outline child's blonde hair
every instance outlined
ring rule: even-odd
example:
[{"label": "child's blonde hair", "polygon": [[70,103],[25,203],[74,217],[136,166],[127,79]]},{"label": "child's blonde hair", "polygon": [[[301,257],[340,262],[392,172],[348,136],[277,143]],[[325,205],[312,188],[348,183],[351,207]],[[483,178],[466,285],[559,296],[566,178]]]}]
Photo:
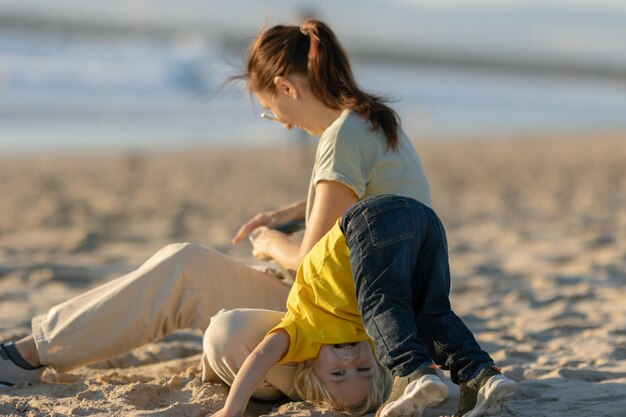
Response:
[{"label": "child's blonde hair", "polygon": [[372,387],[364,400],[357,404],[345,405],[339,405],[332,397],[324,384],[313,371],[312,361],[300,362],[296,371],[294,381],[294,386],[298,394],[303,400],[323,409],[332,409],[351,416],[359,416],[377,410],[382,404],[389,394],[392,386],[393,380],[391,375],[388,369],[375,360],[376,365],[373,369]]}]

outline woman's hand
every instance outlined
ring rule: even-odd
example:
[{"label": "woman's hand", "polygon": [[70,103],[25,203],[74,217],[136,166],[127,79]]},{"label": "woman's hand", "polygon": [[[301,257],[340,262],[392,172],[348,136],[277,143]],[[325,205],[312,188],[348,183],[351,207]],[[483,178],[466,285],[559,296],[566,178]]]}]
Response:
[{"label": "woman's hand", "polygon": [[302,202],[298,202],[273,211],[263,212],[256,215],[242,226],[240,228],[232,239],[232,244],[238,244],[244,237],[248,235],[254,230],[262,226],[265,226],[270,228],[290,221],[296,219],[304,219],[304,215],[306,204],[305,200]]},{"label": "woman's hand", "polygon": [[257,228],[250,233],[249,238],[253,248],[252,251],[252,255],[257,259],[263,261],[268,261],[273,259],[270,248],[271,244],[279,240],[288,240],[285,234],[268,228],[262,225],[261,227]]},{"label": "woman's hand", "polygon": [[269,225],[272,221],[272,212],[264,212],[256,215],[250,220],[240,227],[240,228],[235,235],[232,240],[232,244],[236,244],[240,242],[245,236],[250,234],[254,230],[260,227]]},{"label": "woman's hand", "polygon": [[271,259],[287,271],[296,271],[302,259],[322,236],[327,233],[348,208],[357,201],[357,197],[352,189],[339,182],[322,180],[316,184],[316,194],[309,220],[301,243],[297,244],[290,241],[285,234],[266,228],[260,228],[251,239],[254,248],[253,254],[257,259],[264,260]]},{"label": "woman's hand", "polygon": [[271,259],[287,271],[296,271],[302,259],[322,236],[327,233],[348,208],[358,200],[353,190],[340,182],[334,181],[321,180],[316,185],[316,194],[306,228],[301,243],[297,244],[290,241],[285,234],[267,228],[298,218],[304,218],[305,203],[297,203],[274,212],[261,213],[244,225],[233,239],[233,243],[237,243],[246,235],[259,228],[258,236],[252,238],[254,248],[253,254],[257,259],[264,260]]}]

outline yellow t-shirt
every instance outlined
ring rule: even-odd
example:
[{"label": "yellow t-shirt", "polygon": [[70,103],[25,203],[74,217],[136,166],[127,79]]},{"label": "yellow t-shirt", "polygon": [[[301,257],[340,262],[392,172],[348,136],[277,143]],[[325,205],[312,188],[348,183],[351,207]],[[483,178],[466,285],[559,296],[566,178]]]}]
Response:
[{"label": "yellow t-shirt", "polygon": [[349,251],[338,221],[319,241],[303,259],[297,272],[296,278],[287,300],[287,313],[279,325],[272,329],[269,333],[282,329],[289,333],[290,341],[288,350],[279,363],[300,362],[317,357],[322,344],[350,343],[368,340],[373,349],[373,343],[366,334],[357,303],[354,284],[349,259]]}]

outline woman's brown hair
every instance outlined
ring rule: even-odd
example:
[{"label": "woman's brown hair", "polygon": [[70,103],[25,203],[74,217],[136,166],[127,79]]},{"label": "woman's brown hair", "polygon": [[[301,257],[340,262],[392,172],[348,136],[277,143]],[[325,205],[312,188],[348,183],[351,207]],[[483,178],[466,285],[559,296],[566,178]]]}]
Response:
[{"label": "woman's brown hair", "polygon": [[398,148],[399,118],[395,111],[384,104],[387,100],[382,97],[366,93],[359,88],[354,78],[348,58],[343,48],[330,28],[321,21],[311,19],[306,21],[300,26],[290,26],[280,25],[269,28],[256,38],[249,50],[247,72],[238,78],[247,80],[249,90],[275,93],[274,77],[279,75],[300,74],[304,75],[314,96],[325,106],[335,109],[348,108],[370,122],[374,131],[381,129],[387,138],[387,146],[394,150]]}]

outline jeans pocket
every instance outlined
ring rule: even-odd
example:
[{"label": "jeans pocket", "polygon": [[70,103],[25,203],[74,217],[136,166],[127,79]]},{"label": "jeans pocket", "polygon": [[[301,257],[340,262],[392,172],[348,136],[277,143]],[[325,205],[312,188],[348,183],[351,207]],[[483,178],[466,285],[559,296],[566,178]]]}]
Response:
[{"label": "jeans pocket", "polygon": [[378,248],[383,248],[399,242],[413,237],[416,232],[416,228],[415,223],[410,205],[405,201],[399,201],[395,200],[379,204],[373,207],[368,207],[363,213],[367,223],[370,236],[373,245]]}]

